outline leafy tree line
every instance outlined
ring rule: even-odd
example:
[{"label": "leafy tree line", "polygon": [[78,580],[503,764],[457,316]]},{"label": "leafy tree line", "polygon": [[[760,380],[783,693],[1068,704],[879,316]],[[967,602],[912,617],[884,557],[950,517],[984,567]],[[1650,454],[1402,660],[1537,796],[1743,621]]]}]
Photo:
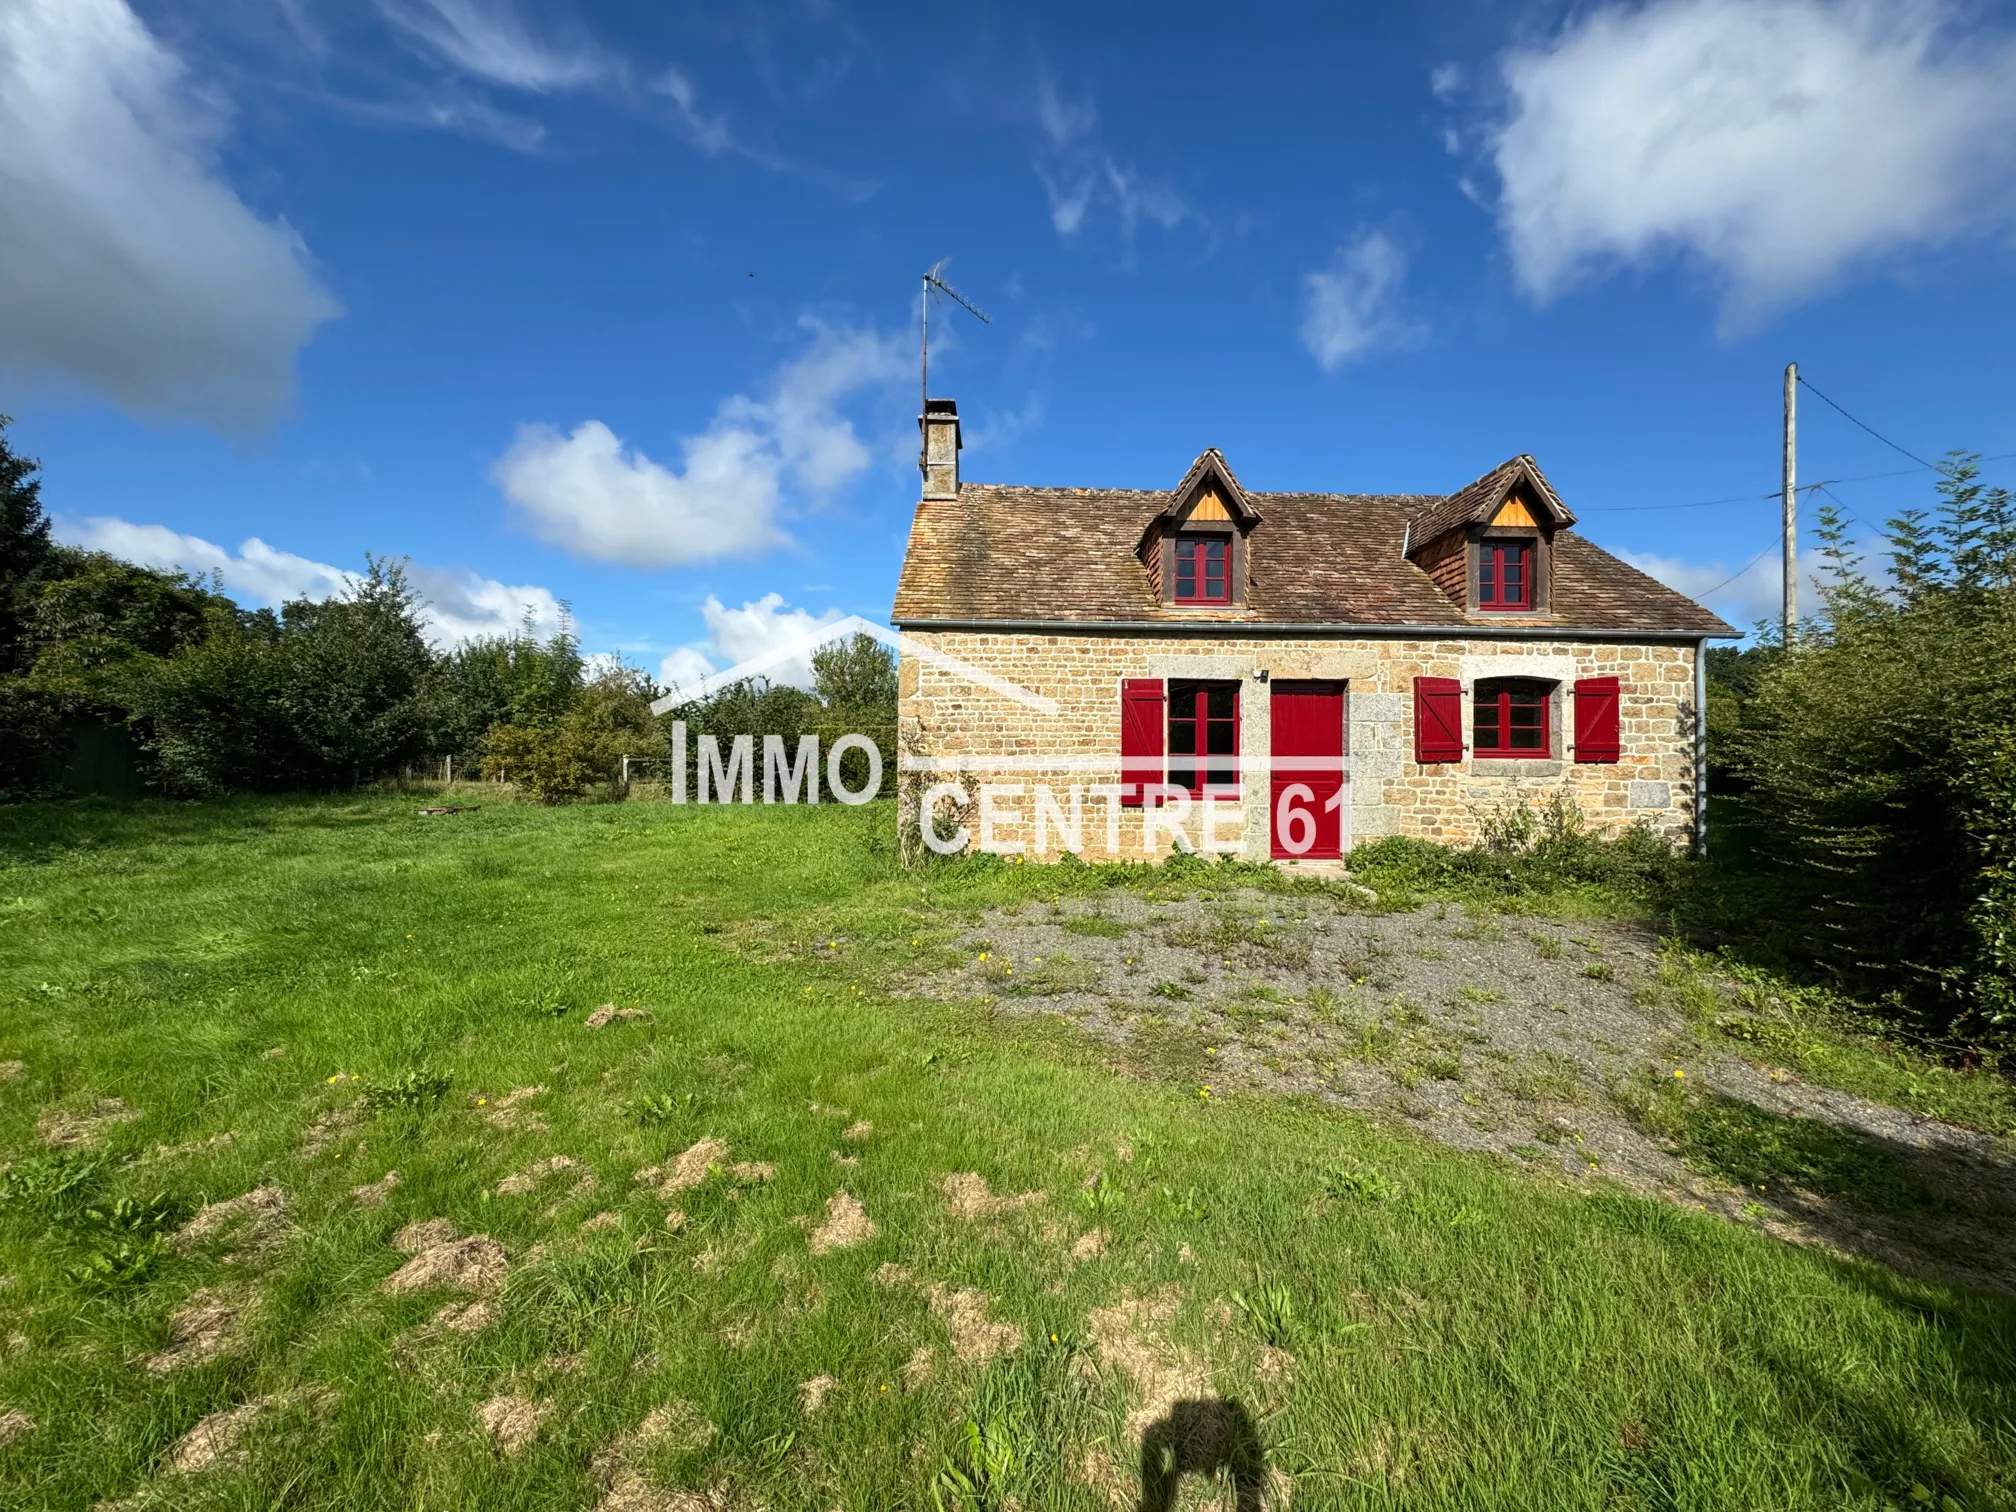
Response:
[{"label": "leafy tree line", "polygon": [[[438,651],[423,635],[423,602],[398,562],[373,557],[353,588],[327,601],[292,600],[277,610],[243,610],[204,579],[145,568],[52,541],[36,463],[12,451],[0,416],[0,795],[15,797],[81,791],[152,791],[193,797],[234,791],[340,790],[454,756],[458,772],[506,778],[547,802],[613,784],[625,754],[662,767],[669,758],[667,724],[649,711],[660,690],[636,668],[584,658],[571,629],[540,638],[529,627]],[[895,666],[871,638],[816,654],[820,693],[745,683],[678,711],[699,729],[763,735],[885,725],[893,742]]]},{"label": "leafy tree line", "polygon": [[1710,729],[1718,783],[1736,809],[1745,866],[1769,880],[1772,924],[1789,945],[1867,996],[1884,995],[1934,1032],[2003,1038],[2016,1023],[2016,504],[2008,490],[1983,485],[1974,457],[1956,453],[1942,467],[1935,508],[1903,512],[1882,531],[1887,571],[1873,575],[1851,546],[1841,513],[1829,504],[1820,511],[1822,608],[1795,643],[1713,654]]}]

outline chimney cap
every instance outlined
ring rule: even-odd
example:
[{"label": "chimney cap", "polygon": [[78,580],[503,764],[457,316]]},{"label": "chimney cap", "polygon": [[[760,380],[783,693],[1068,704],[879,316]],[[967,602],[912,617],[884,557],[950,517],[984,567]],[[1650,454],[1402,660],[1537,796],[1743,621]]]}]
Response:
[{"label": "chimney cap", "polygon": [[951,399],[937,398],[925,400],[925,412],[927,416],[936,416],[957,417],[957,403]]}]

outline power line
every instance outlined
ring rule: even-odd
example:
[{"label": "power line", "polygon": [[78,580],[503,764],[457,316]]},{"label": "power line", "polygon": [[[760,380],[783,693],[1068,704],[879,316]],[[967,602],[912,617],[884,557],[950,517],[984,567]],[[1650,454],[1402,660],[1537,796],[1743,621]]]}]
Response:
[{"label": "power line", "polygon": [[1781,544],[1774,539],[1762,550],[1740,569],[1710,589],[1691,595],[1698,602],[1704,600],[1741,578]]},{"label": "power line", "polygon": [[[1699,508],[1760,500],[1778,500],[1781,496],[1780,491],[1774,490],[1768,493],[1682,503],[1632,506],[1590,506],[1578,513],[1643,512]],[[1913,468],[1842,477],[1799,486],[1797,491],[1803,493],[1827,486],[1846,484],[1908,476],[1927,470],[1939,471],[1938,466],[1922,463]],[[1976,460],[1989,462],[2016,457],[2016,452],[1985,456]]]},{"label": "power line", "polygon": [[1811,384],[1801,373],[1797,381],[1859,428],[1884,444],[1918,464],[1921,468],[1936,470],[1934,465],[1890,440],[1856,417]]},{"label": "power line", "polygon": [[1841,509],[1848,517],[1873,533],[1881,534],[1877,527],[1864,520],[1851,509],[1834,492],[1824,484],[1813,485],[1827,494]]}]

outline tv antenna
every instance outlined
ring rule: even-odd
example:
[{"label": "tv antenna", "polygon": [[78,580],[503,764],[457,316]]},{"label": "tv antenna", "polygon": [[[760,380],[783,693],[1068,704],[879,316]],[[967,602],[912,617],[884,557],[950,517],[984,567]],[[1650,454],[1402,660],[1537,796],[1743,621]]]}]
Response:
[{"label": "tv antenna", "polygon": [[942,280],[941,273],[949,259],[942,259],[922,275],[922,311],[920,345],[920,470],[924,461],[924,442],[922,419],[928,412],[928,323],[931,298],[934,292],[945,295],[985,324],[991,325],[991,318]]}]

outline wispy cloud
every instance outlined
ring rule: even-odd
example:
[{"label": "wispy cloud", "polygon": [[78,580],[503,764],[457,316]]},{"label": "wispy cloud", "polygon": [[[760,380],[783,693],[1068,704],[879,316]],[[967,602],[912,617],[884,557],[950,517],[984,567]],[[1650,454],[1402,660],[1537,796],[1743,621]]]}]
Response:
[{"label": "wispy cloud", "polygon": [[[54,533],[64,542],[153,568],[217,577],[229,595],[255,607],[275,607],[293,600],[321,601],[351,590],[362,580],[359,574],[272,547],[257,537],[246,539],[235,552],[216,543],[159,525],[139,524],[112,516],[73,520],[59,516]],[[546,635],[566,624],[566,609],[547,588],[529,585],[509,585],[469,571],[408,564],[409,579],[427,601],[421,617],[429,640],[445,648],[474,638],[516,632],[529,616],[535,634]]]},{"label": "wispy cloud", "polygon": [[1550,43],[1513,50],[1501,62],[1510,108],[1491,139],[1490,154],[1501,181],[1500,217],[1519,282],[1542,304],[1613,268],[1679,255],[1708,270],[1722,288],[1722,326],[1731,332],[1838,284],[1857,264],[2016,220],[2016,46],[2006,34],[1961,32],[1964,20],[1933,0],[1657,0],[1581,11]]},{"label": "wispy cloud", "polygon": [[1005,411],[982,408],[965,435],[964,446],[967,451],[978,454],[1006,449],[1025,436],[1041,428],[1045,417],[1044,406],[1040,396],[1032,393],[1018,409]]},{"label": "wispy cloud", "polygon": [[624,444],[602,421],[588,420],[566,435],[546,425],[526,425],[491,472],[521,520],[539,537],[578,556],[654,569],[760,554],[789,540],[779,520],[788,488],[812,502],[836,493],[868,467],[872,458],[843,409],[852,397],[909,375],[908,358],[893,336],[834,328],[808,318],[803,324],[813,337],[805,351],[779,368],[762,400],[738,394],[723,400],[706,431],[681,440],[682,465],[671,468]]},{"label": "wispy cloud", "polygon": [[544,93],[581,89],[621,78],[621,64],[587,41],[564,43],[535,35],[508,0],[376,0],[377,10],[397,32],[439,62],[469,76],[512,89]]},{"label": "wispy cloud", "polygon": [[1328,267],[1304,276],[1305,296],[1301,340],[1323,369],[1331,372],[1380,348],[1406,344],[1419,334],[1399,311],[1399,298],[1407,267],[1406,253],[1392,237],[1381,231],[1365,230],[1338,248]]},{"label": "wispy cloud", "polygon": [[1067,102],[1059,95],[1054,78],[1043,72],[1038,79],[1037,106],[1038,118],[1053,147],[1062,149],[1091,134],[1097,128],[1098,118],[1096,108],[1089,98],[1080,102]]},{"label": "wispy cloud", "polygon": [[1048,73],[1039,76],[1034,110],[1047,147],[1033,168],[1045,189],[1053,228],[1066,241],[1076,239],[1104,215],[1114,219],[1122,246],[1130,253],[1138,230],[1146,222],[1169,232],[1189,221],[1208,229],[1208,219],[1169,183],[1120,160],[1100,140],[1098,113],[1090,99],[1066,102]]},{"label": "wispy cloud", "polygon": [[0,366],[32,379],[81,384],[141,417],[194,420],[230,433],[262,429],[286,409],[294,392],[296,354],[339,307],[316,276],[302,240],[289,226],[255,215],[222,177],[217,160],[229,118],[216,93],[193,86],[181,61],[152,36],[124,0],[12,0],[0,8]]}]

